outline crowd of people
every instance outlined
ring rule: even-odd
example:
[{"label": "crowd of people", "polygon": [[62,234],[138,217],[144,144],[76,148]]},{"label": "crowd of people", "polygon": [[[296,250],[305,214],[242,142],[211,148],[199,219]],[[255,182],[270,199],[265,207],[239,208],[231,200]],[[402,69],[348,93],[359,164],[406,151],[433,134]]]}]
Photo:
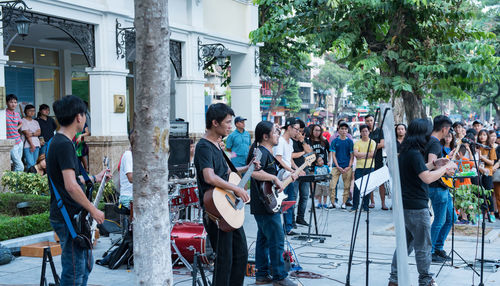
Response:
[{"label": "crowd of people", "polygon": [[[42,174],[43,176],[46,172],[46,163],[45,158],[47,142],[55,135],[59,127],[58,123],[50,115],[50,107],[46,104],[40,104],[38,112],[35,117],[36,109],[32,104],[25,105],[23,110],[19,106],[20,113],[15,110],[18,108],[18,100],[17,96],[13,94],[9,94],[6,98],[7,105],[6,114],[7,139],[14,139],[14,145],[10,152],[11,158],[11,170],[16,171]],[[89,127],[87,123],[83,131],[77,133],[73,139],[76,152],[86,171],[88,171],[88,148],[84,140],[85,137],[90,135]],[[85,117],[89,117],[87,112]]]},{"label": "crowd of people", "polygon": [[[255,141],[251,143],[244,124],[246,118],[238,117],[234,121],[237,128],[228,137],[225,151],[233,154],[233,163],[251,164],[252,150],[259,147],[266,155],[262,161],[260,171],[265,171],[267,177],[252,176],[250,207],[258,226],[256,252],[257,284],[273,283],[273,285],[296,285],[287,279],[282,270],[283,235],[295,235],[296,224],[308,225],[304,218],[308,198],[311,194],[310,184],[295,179],[305,174],[332,175],[330,182],[319,182],[316,187],[317,208],[335,208],[368,211],[375,206],[373,193],[364,197],[353,181],[385,166],[383,151],[385,144],[384,134],[381,128],[375,128],[374,115],[367,115],[358,130],[360,138],[356,139],[348,122],[339,119],[335,131],[332,135],[322,126],[315,124],[306,125],[301,119],[287,118],[282,127],[267,121],[260,122],[255,130]],[[443,262],[450,258],[444,249],[444,244],[453,223],[459,219],[459,223],[476,223],[482,218],[482,214],[468,214],[453,205],[452,189],[469,184],[479,184],[487,190],[493,190],[487,199],[485,218],[493,224],[497,218],[500,205],[499,140],[500,131],[493,128],[486,129],[480,121],[476,120],[468,127],[466,123],[458,121],[454,123],[447,116],[439,115],[432,122],[427,119],[415,119],[408,127],[402,123],[395,124],[394,129],[399,160],[404,212],[409,252],[415,250],[420,285],[436,285],[429,270],[431,262]],[[292,175],[295,182],[283,190],[288,196],[288,200],[298,201],[296,215],[293,207],[284,213],[281,221],[278,214],[267,213],[259,196],[259,181],[273,181],[278,187],[283,179],[278,177],[278,170],[285,170],[284,174]],[[221,112],[218,118],[211,118],[213,126],[233,116],[231,108],[213,105],[213,109]],[[316,160],[311,167],[297,173],[297,169],[304,163],[304,155],[311,152],[316,153]],[[220,136],[213,145],[224,151],[223,139],[229,133],[227,125],[215,135]],[[389,285],[397,285],[397,274],[396,255],[394,255]],[[379,187],[382,210],[387,211],[385,184]],[[233,269],[220,275],[224,281],[233,281],[238,270]],[[459,172],[476,170],[478,177],[456,178]],[[194,158],[196,166],[198,157],[205,157],[202,146],[197,146]],[[340,178],[343,182],[343,192],[339,201],[337,194]],[[449,178],[454,178],[451,188],[442,182]],[[211,166],[197,165],[198,174]],[[209,234],[213,246],[219,238]],[[219,250],[229,253],[224,257],[230,257],[231,248]],[[433,222],[430,218],[429,203],[432,207]],[[225,174],[219,165],[220,177],[224,178]],[[239,162],[243,157],[248,157],[244,163]],[[205,180],[199,174],[198,181]],[[215,148],[212,153],[217,154]]]}]

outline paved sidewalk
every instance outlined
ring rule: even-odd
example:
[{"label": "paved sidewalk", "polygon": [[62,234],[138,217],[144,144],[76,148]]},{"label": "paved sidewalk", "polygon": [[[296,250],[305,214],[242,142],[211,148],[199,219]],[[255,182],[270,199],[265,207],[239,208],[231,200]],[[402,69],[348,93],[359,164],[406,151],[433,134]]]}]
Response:
[{"label": "paved sidewalk", "polygon": [[[289,238],[289,242],[303,270],[323,275],[322,279],[292,278],[304,285],[324,286],[329,285],[344,285],[347,271],[348,252],[352,228],[354,213],[339,209],[323,210],[318,210],[318,228],[320,233],[332,234],[323,244],[316,241],[306,242]],[[387,285],[390,268],[390,264],[395,247],[395,238],[387,229],[392,222],[392,212],[380,210],[379,200],[376,196],[377,207],[370,214],[370,258],[369,279],[370,285]],[[0,285],[39,285],[41,266],[41,259],[35,258],[19,257],[8,265],[0,266]],[[133,270],[128,270],[123,266],[117,270],[110,270],[106,267],[95,265],[89,279],[89,285],[135,285],[135,278]],[[445,266],[436,280],[439,285],[474,285],[479,285],[479,276],[473,276],[473,272],[469,269],[464,267],[462,262],[455,256],[455,267]],[[365,285],[365,276],[366,272],[365,259],[366,233],[365,213],[360,224],[353,263],[351,279],[351,285]],[[473,241],[461,241],[455,240],[455,250],[468,261],[474,261],[474,256],[480,257],[480,245]],[[254,255],[257,226],[247,207],[247,215],[245,221],[245,227],[250,255]],[[500,239],[493,242],[485,244],[485,259],[500,260]],[[185,268],[174,270],[174,285],[192,285],[191,279]],[[490,268],[484,270],[485,285],[500,285],[500,271],[492,272]],[[110,238],[101,238],[94,252],[94,258],[100,258],[102,254],[110,245]],[[413,254],[409,259],[409,264],[410,277],[412,285],[418,285],[417,280],[418,275]],[[245,285],[255,285],[255,278],[246,277]],[[492,227],[496,230],[500,229],[500,222],[494,224],[488,223],[486,227]],[[56,256],[55,260],[58,273],[60,273],[60,256]],[[435,273],[439,272],[440,265],[432,264],[431,271]],[[299,225],[298,232],[307,232],[307,228]],[[451,247],[451,240],[444,245],[447,252]],[[49,268],[47,274],[49,281],[53,281]]]}]

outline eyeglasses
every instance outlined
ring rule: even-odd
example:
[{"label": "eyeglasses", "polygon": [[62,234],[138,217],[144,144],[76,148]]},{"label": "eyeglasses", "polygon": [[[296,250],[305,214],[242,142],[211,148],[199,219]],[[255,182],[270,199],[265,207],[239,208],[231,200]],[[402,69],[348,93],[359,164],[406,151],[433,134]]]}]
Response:
[{"label": "eyeglasses", "polygon": [[300,132],[300,128],[292,127],[294,129],[298,132]]}]

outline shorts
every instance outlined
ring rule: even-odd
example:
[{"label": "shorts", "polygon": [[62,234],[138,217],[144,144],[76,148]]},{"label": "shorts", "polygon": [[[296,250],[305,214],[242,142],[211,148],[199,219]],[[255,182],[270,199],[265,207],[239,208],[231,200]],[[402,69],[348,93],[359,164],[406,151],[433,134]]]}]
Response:
[{"label": "shorts", "polygon": [[318,196],[329,196],[330,194],[330,189],[328,185],[323,185],[317,184],[316,186],[315,195]]}]

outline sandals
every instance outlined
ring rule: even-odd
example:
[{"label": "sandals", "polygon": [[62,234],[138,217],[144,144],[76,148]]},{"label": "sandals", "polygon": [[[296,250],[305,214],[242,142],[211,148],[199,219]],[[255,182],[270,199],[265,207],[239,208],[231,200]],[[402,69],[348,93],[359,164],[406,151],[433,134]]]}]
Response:
[{"label": "sandals", "polygon": [[373,203],[369,205],[369,208],[374,208],[375,207],[375,203],[374,205]]}]

